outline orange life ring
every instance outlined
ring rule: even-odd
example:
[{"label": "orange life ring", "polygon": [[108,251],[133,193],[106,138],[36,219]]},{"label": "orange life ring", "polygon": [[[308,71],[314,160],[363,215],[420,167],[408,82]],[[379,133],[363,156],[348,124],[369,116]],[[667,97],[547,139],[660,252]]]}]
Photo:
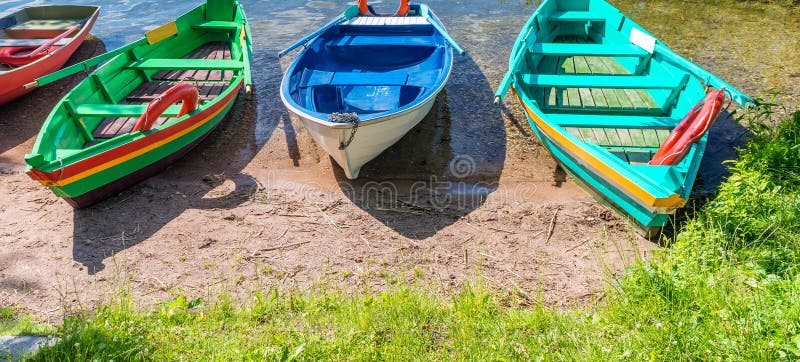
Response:
[{"label": "orange life ring", "polygon": [[166,109],[177,102],[182,102],[181,108],[178,114],[178,118],[193,111],[198,107],[199,95],[197,88],[193,84],[187,83],[179,83],[169,89],[149,104],[144,114],[142,114],[133,128],[131,133],[139,131],[145,132],[150,130],[155,120],[161,116]]},{"label": "orange life ring", "polygon": [[712,91],[687,114],[670,134],[648,164],[653,165],[674,165],[679,163],[688,153],[692,144],[697,143],[709,130],[720,113],[725,96],[724,89]]},{"label": "orange life ring", "polygon": [[[64,32],[41,45],[37,47],[33,46],[22,46],[6,47],[0,48],[0,63],[15,67],[26,65],[42,58],[49,54],[51,52],[57,50],[60,46],[53,46],[59,41],[80,28],[76,25],[71,27]],[[26,54],[19,54],[26,51]]]},{"label": "orange life ring", "polygon": [[[373,16],[378,15],[371,11],[368,5],[368,0],[358,0],[358,7],[360,16]],[[394,14],[394,16],[398,16],[402,17],[407,15],[410,9],[410,5],[409,0],[400,0],[400,4],[398,9]]]}]

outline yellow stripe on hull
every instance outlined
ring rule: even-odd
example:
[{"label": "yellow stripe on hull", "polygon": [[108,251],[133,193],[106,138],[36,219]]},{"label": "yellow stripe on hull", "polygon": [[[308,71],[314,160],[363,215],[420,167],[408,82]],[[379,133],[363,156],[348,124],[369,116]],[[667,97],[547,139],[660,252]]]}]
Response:
[{"label": "yellow stripe on hull", "polygon": [[63,187],[100,172],[128,161],[159,147],[160,147],[181,137],[204,125],[221,113],[227,107],[223,106],[208,117],[192,126],[165,139],[142,148],[136,151],[121,157],[115,159],[65,179],[56,181],[40,181],[44,186],[53,187]]},{"label": "yellow stripe on hull", "polygon": [[515,94],[529,116],[546,135],[578,158],[584,161],[603,177],[614,183],[622,190],[637,200],[640,204],[648,206],[652,208],[670,210],[684,207],[687,201],[678,194],[673,194],[666,198],[658,198],[654,196],[629,179],[625,177],[604,162],[595,157],[578,145],[573,142],[562,133],[557,130],[547,122],[542,119],[527,105],[512,86],[511,90]]}]

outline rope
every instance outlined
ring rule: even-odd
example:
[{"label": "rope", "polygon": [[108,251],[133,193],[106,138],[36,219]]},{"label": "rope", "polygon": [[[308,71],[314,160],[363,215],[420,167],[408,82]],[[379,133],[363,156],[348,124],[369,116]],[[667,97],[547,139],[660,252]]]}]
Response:
[{"label": "rope", "polygon": [[339,150],[344,150],[353,142],[354,138],[359,126],[359,118],[357,113],[341,113],[335,112],[329,115],[329,121],[335,123],[350,123],[353,125],[349,139],[345,142],[342,142],[339,147]]}]

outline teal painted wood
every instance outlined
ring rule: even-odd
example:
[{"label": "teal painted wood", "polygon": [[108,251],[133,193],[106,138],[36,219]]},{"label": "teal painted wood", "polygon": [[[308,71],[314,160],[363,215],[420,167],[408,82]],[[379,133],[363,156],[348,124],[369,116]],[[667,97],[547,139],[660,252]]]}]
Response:
[{"label": "teal painted wood", "polygon": [[675,53],[637,24],[604,0],[545,0],[528,21],[516,40],[509,59],[509,68],[496,93],[496,101],[500,102],[512,86],[527,111],[528,119],[534,133],[568,171],[600,200],[626,215],[644,227],[662,227],[675,210],[685,205],[696,177],[708,139],[706,133],[682,161],[670,166],[652,166],[647,163],[674,126],[705,96],[706,85],[725,90],[732,100],[742,105],[752,102],[750,98],[721,79]]},{"label": "teal painted wood", "polygon": [[554,56],[574,56],[583,55],[606,56],[614,57],[619,56],[625,56],[644,57],[648,55],[646,51],[639,47],[632,44],[575,44],[553,43],[537,43],[531,49],[531,53],[539,55]]},{"label": "teal painted wood", "polygon": [[581,88],[635,89],[677,89],[680,85],[682,79],[668,78],[657,76],[605,76],[595,75],[591,76],[579,75],[556,75],[526,74],[522,76],[521,84],[539,87]]}]

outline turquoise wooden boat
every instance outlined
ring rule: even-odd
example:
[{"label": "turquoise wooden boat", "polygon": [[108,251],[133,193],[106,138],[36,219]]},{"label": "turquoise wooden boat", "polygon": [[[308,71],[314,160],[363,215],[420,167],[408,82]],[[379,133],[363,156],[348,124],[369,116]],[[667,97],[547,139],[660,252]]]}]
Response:
[{"label": "turquoise wooden boat", "polygon": [[686,205],[708,140],[708,129],[720,111],[722,100],[728,98],[741,105],[751,102],[750,98],[716,76],[680,56],[610,4],[602,0],[545,0],[522,29],[511,53],[509,69],[496,94],[498,104],[510,89],[522,104],[534,133],[569,173],[599,200],[628,216],[646,229],[662,227],[676,210]]}]

